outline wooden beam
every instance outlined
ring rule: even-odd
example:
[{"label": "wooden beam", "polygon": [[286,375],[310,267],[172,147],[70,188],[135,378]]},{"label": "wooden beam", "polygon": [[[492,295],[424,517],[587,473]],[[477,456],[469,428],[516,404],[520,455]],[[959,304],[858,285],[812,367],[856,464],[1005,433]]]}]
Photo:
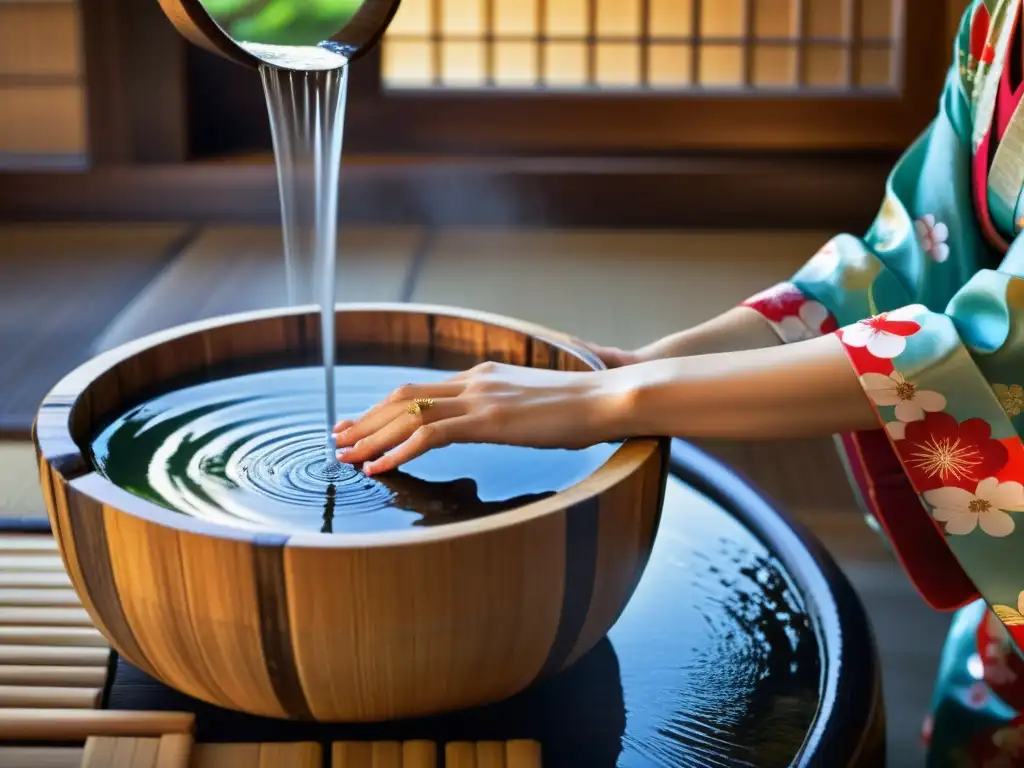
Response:
[{"label": "wooden beam", "polygon": [[[867,226],[880,204],[887,174],[896,156],[887,153],[851,156],[706,157],[686,159],[624,158],[531,158],[445,159],[423,158],[347,158],[342,168],[340,212],[344,221],[368,224],[416,224],[428,226],[565,226],[639,228],[682,227],[723,228],[831,228],[858,232]],[[275,168],[268,162],[206,162],[95,169],[90,172],[29,172],[0,174],[0,220],[104,219],[122,221],[267,222],[280,218]]]}]

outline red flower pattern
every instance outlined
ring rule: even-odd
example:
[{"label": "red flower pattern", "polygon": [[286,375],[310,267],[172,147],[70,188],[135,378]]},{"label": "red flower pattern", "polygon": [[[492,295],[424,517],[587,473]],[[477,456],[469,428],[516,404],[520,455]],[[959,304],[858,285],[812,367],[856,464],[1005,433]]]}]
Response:
[{"label": "red flower pattern", "polygon": [[794,285],[790,283],[780,283],[752,297],[743,303],[743,306],[753,309],[770,321],[777,323],[786,317],[797,316],[801,305],[806,301],[804,294]]},{"label": "red flower pattern", "polygon": [[926,413],[924,420],[907,423],[904,439],[895,441],[895,447],[910,481],[919,493],[944,487],[958,487],[973,492],[982,479],[996,475],[1009,460],[1008,450],[1000,441],[992,438],[990,425],[978,417],[959,422],[946,412]]}]

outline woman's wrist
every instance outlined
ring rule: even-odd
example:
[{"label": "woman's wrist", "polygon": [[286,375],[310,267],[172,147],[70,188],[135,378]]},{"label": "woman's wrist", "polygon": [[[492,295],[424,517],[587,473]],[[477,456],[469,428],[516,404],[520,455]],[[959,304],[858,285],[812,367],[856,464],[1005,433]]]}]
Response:
[{"label": "woman's wrist", "polygon": [[649,362],[666,359],[729,352],[733,352],[777,346],[782,342],[762,316],[747,307],[736,307],[712,319],[686,330],[665,337],[634,351],[635,363]]},{"label": "woman's wrist", "polygon": [[830,336],[810,341],[764,349],[652,361],[597,374],[598,397],[596,411],[600,432],[619,438],[656,435],[662,436],[760,439],[823,435],[877,426],[876,416],[837,338]]}]

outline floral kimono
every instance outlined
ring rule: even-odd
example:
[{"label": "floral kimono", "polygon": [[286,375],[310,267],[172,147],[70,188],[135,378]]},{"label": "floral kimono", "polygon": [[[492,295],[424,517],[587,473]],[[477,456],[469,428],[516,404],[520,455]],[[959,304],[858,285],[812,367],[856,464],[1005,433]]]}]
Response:
[{"label": "floral kimono", "polygon": [[787,343],[831,332],[838,336],[879,418],[879,429],[840,437],[841,453],[870,520],[880,528],[923,598],[934,608],[957,611],[946,646],[925,734],[931,768],[1024,766],[1024,534],[1024,239],[1016,237],[1024,227],[1024,49],[1021,0],[976,0],[963,17],[936,119],[891,170],[879,215],[863,239],[844,234],[830,241],[790,280],[744,303],[762,314]]}]

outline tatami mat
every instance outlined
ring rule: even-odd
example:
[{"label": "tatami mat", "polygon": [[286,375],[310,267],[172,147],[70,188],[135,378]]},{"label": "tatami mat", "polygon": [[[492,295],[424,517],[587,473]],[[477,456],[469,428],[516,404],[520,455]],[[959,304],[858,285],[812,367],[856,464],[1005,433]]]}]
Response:
[{"label": "tatami mat", "polygon": [[40,489],[34,449],[29,441],[12,441],[0,440],[0,518],[25,517],[46,517],[46,512]]},{"label": "tatami mat", "polygon": [[[280,227],[212,227],[207,229],[122,313],[98,342],[98,349],[109,348],[134,338],[175,325],[224,314],[283,305],[287,303],[283,249]],[[337,301],[401,301],[416,252],[423,239],[422,231],[413,228],[369,229],[344,228],[340,233],[338,250]]]},{"label": "tatami mat", "polygon": [[415,301],[468,306],[520,317],[606,344],[637,345],[707,319],[779,280],[787,278],[828,239],[827,233],[700,233],[468,229],[443,231],[438,234],[429,259],[425,261],[411,298]]},{"label": "tatami mat", "polygon": [[163,266],[187,234],[185,227],[161,225],[46,225],[0,226],[0,433],[27,434],[40,399],[63,375],[90,356],[94,340]]}]

